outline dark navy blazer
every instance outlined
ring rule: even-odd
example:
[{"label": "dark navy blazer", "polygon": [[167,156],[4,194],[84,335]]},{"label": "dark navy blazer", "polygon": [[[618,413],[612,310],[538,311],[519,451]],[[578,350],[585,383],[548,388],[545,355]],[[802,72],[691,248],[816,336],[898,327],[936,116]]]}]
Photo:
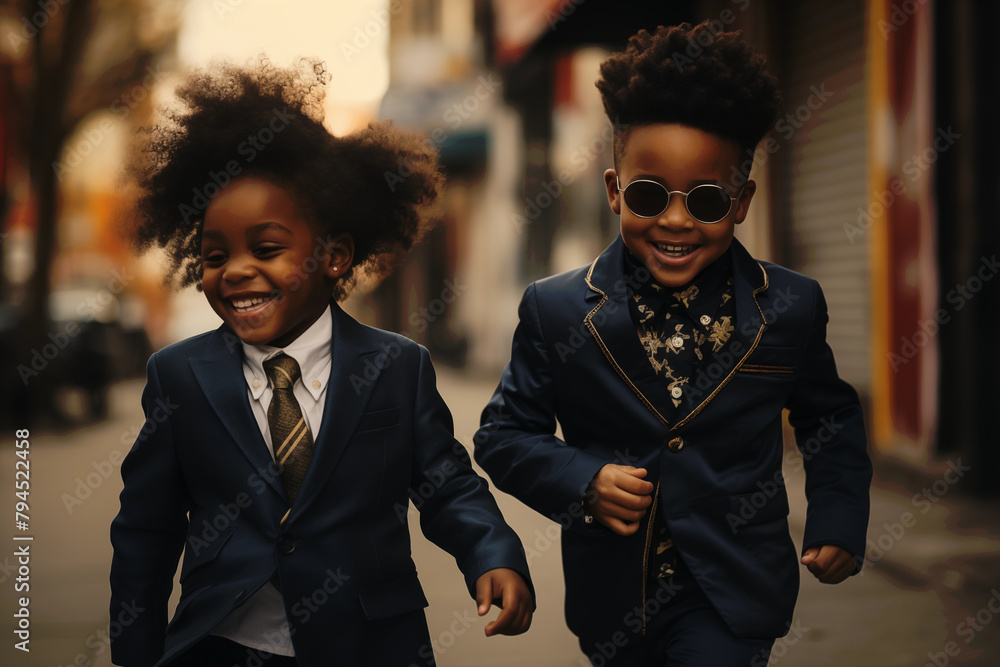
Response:
[{"label": "dark navy blazer", "polygon": [[[531,586],[521,541],[504,520],[484,480],[473,472],[466,448],[454,438],[452,417],[436,389],[434,372],[426,349],[405,338],[360,324],[333,303],[332,373],[312,461],[286,523],[280,523],[290,504],[251,409],[242,367],[242,343],[227,326],[162,349],[150,358],[142,403],[148,421],[122,466],[121,509],[110,528],[113,546],[111,618],[129,617],[112,644],[114,662],[132,667],[165,663],[212,630],[278,572],[299,665],[364,665],[373,652],[371,627],[401,615],[427,606],[412,559],[406,515],[411,495],[420,509],[421,528],[427,537],[455,557],[473,597],[476,579],[491,568],[506,567],[518,571]],[[378,637],[380,661],[392,665],[427,664],[430,646],[411,646],[399,637]],[[168,626],[168,600],[178,559],[185,544],[179,604]],[[416,636],[428,636],[421,612]]]},{"label": "dark navy blazer", "polygon": [[[608,640],[617,629],[629,636],[645,630],[645,613],[660,606],[647,599],[645,563],[650,537],[649,512],[636,533],[623,538],[597,523],[585,524],[581,502],[590,481],[606,463],[645,467],[657,489],[651,511],[662,512],[677,547],[702,589],[737,637],[778,637],[788,631],[799,584],[799,565],[787,525],[788,503],[782,475],[782,409],[786,408],[805,462],[808,509],[803,548],[825,544],[842,546],[860,563],[864,556],[872,472],[860,404],[856,392],[838,376],[826,338],[827,308],[817,281],[774,264],[755,261],[735,238],[730,249],[737,317],[731,353],[706,359],[691,378],[694,399],[669,420],[663,416],[672,404],[664,381],[656,376],[638,337],[627,306],[627,281],[649,277],[625,275],[624,245],[620,236],[591,265],[530,284],[521,301],[510,361],[482,418],[474,455],[498,487],[563,525],[562,548],[566,589],[566,617],[571,631],[586,639]],[[564,438],[553,435],[558,421]]]}]

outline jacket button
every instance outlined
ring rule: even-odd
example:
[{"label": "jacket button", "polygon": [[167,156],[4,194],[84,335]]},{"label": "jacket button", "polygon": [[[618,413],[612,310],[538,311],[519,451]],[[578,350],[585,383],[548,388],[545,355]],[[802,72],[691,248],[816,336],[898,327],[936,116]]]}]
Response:
[{"label": "jacket button", "polygon": [[279,538],[277,545],[280,552],[287,554],[291,554],[295,549],[295,545],[294,541],[285,537]]},{"label": "jacket button", "polygon": [[675,437],[668,442],[668,448],[673,452],[679,452],[684,446],[684,442],[683,438],[679,437]]}]

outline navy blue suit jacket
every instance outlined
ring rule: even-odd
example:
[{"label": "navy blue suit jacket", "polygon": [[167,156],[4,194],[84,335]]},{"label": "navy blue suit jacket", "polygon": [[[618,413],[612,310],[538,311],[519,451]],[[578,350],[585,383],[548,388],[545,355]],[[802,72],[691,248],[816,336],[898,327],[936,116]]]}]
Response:
[{"label": "navy blue suit jacket", "polygon": [[[473,597],[475,580],[488,570],[504,566],[518,571],[531,586],[520,539],[506,524],[484,480],[473,472],[465,447],[454,438],[452,418],[435,387],[435,375],[426,349],[405,338],[360,324],[333,304],[332,373],[311,464],[286,523],[279,523],[290,506],[272,458],[251,411],[242,366],[242,344],[227,326],[162,349],[150,358],[142,401],[147,423],[122,465],[121,509],[110,528],[113,545],[111,619],[127,618],[112,645],[114,663],[135,667],[165,663],[205,635],[278,572],[299,665],[364,665],[374,650],[370,629],[387,620],[427,606],[411,556],[406,515],[411,495],[420,509],[423,534],[455,557]],[[410,645],[396,637],[378,637],[383,664],[426,664],[431,647]],[[181,574],[181,599],[168,626],[168,603],[178,559],[186,545]]]},{"label": "navy blue suit jacket", "polygon": [[[636,534],[624,538],[597,523],[585,524],[581,502],[592,477],[609,462],[646,468],[656,488],[652,510],[663,514],[679,551],[706,595],[737,637],[777,637],[787,633],[799,585],[799,565],[787,525],[788,503],[782,476],[782,410],[787,407],[807,474],[808,511],[803,548],[824,544],[841,545],[861,563],[865,548],[871,474],[861,407],[856,392],[838,377],[826,336],[827,308],[817,282],[777,265],[755,261],[735,238],[730,249],[737,319],[730,353],[705,360],[691,379],[695,399],[669,420],[663,415],[672,403],[664,381],[655,375],[628,311],[624,245],[620,236],[591,265],[530,284],[523,296],[510,359],[476,436],[476,458],[498,487],[565,526],[562,541],[568,626],[581,637],[607,641],[617,629],[629,636],[645,629],[645,569],[651,530],[648,512]],[[564,438],[553,435],[558,420]]]}]

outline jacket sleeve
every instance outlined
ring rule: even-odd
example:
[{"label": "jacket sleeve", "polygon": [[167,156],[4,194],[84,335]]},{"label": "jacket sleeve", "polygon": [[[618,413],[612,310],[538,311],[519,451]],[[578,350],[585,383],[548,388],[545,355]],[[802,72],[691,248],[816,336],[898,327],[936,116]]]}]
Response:
[{"label": "jacket sleeve", "polygon": [[864,559],[870,506],[870,486],[873,469],[867,449],[867,441],[861,405],[855,390],[838,376],[832,351],[826,341],[827,307],[819,284],[812,281],[815,296],[813,318],[797,381],[788,400],[789,420],[795,431],[796,443],[802,455],[806,474],[807,517],[802,552],[812,547],[828,544],[842,547],[852,554],[859,572]]},{"label": "jacket sleeve", "polygon": [[519,537],[506,522],[490,491],[487,481],[475,472],[465,446],[455,438],[451,414],[436,388],[436,377],[427,349],[419,347],[418,383],[415,410],[415,433],[414,459],[411,476],[411,498],[419,510],[421,530],[429,540],[455,557],[471,596],[475,598],[477,579],[487,571],[498,568],[509,568],[519,573],[534,594],[524,550]]},{"label": "jacket sleeve", "polygon": [[162,394],[156,363],[157,356],[153,355],[147,365],[147,382],[141,399],[146,421],[121,468],[124,487],[120,497],[121,509],[111,525],[113,556],[110,578],[111,588],[110,620],[120,624],[121,633],[111,639],[112,659],[115,664],[131,667],[144,667],[154,664],[163,654],[169,600],[175,571],[183,546],[188,524],[187,514],[190,504],[187,489],[174,447],[170,418],[170,399]]},{"label": "jacket sleeve", "polygon": [[542,514],[562,524],[565,528],[591,533],[604,531],[596,524],[589,526],[583,520],[582,500],[592,479],[608,461],[567,444],[555,436],[556,390],[549,353],[540,322],[536,285],[532,284],[526,291],[519,307],[519,323],[515,331],[510,362],[503,372],[498,388],[482,414],[481,426],[474,439],[476,460],[487,472],[498,488],[512,495]]}]

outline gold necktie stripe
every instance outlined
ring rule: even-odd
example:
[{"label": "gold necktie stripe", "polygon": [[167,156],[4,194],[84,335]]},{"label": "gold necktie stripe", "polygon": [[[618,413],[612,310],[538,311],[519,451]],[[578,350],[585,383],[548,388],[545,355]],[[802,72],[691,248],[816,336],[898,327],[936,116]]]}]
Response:
[{"label": "gold necktie stripe", "polygon": [[291,446],[288,451],[284,456],[279,463],[280,465],[284,465],[285,462],[296,448],[308,432],[308,430],[304,428],[302,432],[296,440]]},{"label": "gold necktie stripe", "polygon": [[282,454],[282,452],[291,439],[299,429],[300,426],[304,425],[304,418],[300,418],[299,422],[295,426],[291,431],[288,436],[281,445],[275,452],[276,457]]},{"label": "gold necktie stripe", "polygon": [[[289,499],[293,503],[301,487],[313,453],[314,442],[300,406],[294,395],[293,388],[302,375],[297,361],[283,353],[263,363],[264,368],[272,387],[272,400],[266,412],[272,445],[280,443],[274,451],[274,455],[282,482]],[[282,522],[288,518],[290,512],[286,512]]]}]

